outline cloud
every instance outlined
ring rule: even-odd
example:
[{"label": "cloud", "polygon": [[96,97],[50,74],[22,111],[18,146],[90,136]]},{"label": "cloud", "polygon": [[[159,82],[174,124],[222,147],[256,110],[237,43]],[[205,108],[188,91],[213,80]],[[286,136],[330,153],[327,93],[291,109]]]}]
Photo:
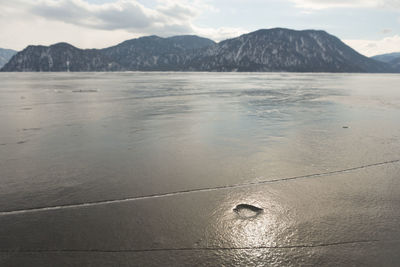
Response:
[{"label": "cloud", "polygon": [[391,8],[400,9],[400,1],[396,0],[350,0],[352,1],[346,0],[288,0],[293,3],[294,3],[296,7],[304,9],[312,9],[317,10],[333,8]]},{"label": "cloud", "polygon": [[392,32],[392,30],[390,29],[384,29],[380,32],[383,34],[388,34]]},{"label": "cloud", "polygon": [[82,48],[102,48],[110,46],[132,38],[141,36],[137,34],[133,34],[123,30],[116,30],[112,31],[92,29],[56,21],[49,23],[49,21],[44,19],[31,17],[26,21],[10,19],[4,20],[0,18],[0,24],[8,26],[0,28],[1,42],[0,47],[5,48],[9,48],[17,50],[22,50],[28,45],[49,45],[60,42],[67,42],[75,46]]},{"label": "cloud", "polygon": [[134,0],[119,0],[113,3],[97,4],[90,4],[82,0],[40,0],[35,2],[26,0],[28,6],[27,11],[31,14],[50,20],[101,30],[124,30],[136,33],[141,32],[143,33],[152,31],[154,34],[163,33],[188,33],[192,31],[191,24],[192,19],[197,15],[197,11],[191,6],[182,1],[178,2],[168,1],[161,5],[158,5],[152,9],[145,6]]},{"label": "cloud", "polygon": [[0,17],[17,18],[21,21],[26,21],[34,17],[43,19],[54,22],[60,22],[72,25],[99,30],[121,30],[136,34],[155,34],[163,36],[194,33],[193,20],[204,11],[214,11],[213,7],[198,0],[193,1],[179,0],[170,0],[158,1],[154,7],[150,8],[140,3],[136,0],[118,0],[111,2],[100,4],[89,3],[83,0],[20,0],[6,1],[0,0],[0,10],[2,10]]},{"label": "cloud", "polygon": [[400,52],[400,35],[396,35],[384,38],[380,40],[344,40],[344,42],[362,54],[367,56],[371,56],[388,53],[396,52]]},{"label": "cloud", "polygon": [[186,34],[195,34],[210,38],[217,41],[236,36],[246,32],[246,29],[229,27],[211,28],[195,26],[194,20],[204,12],[219,12],[216,8],[202,0],[163,0],[155,1],[153,5],[145,5],[136,0],[118,0],[101,4],[90,3],[83,0],[16,0],[10,1],[0,0],[0,24],[8,26],[0,28],[1,46],[17,49],[22,49],[30,44],[40,44],[47,45],[63,41],[67,42],[82,48],[103,48],[125,40],[142,36],[155,34],[163,37]]}]

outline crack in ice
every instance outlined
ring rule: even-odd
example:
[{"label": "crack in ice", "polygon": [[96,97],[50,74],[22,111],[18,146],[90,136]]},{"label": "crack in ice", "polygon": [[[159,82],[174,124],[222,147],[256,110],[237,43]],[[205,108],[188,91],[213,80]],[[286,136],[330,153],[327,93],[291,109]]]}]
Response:
[{"label": "crack in ice", "polygon": [[327,176],[369,168],[373,167],[386,165],[390,164],[399,163],[400,159],[364,165],[350,168],[327,172],[282,178],[244,183],[238,184],[217,186],[215,187],[209,187],[190,189],[164,193],[152,194],[132,197],[120,199],[106,200],[92,202],[72,204],[44,207],[40,207],[8,211],[0,211],[0,216],[21,214],[25,213],[29,213],[47,211],[76,208],[85,207],[97,206],[110,204],[127,202],[146,199],[166,197],[184,194],[199,192],[206,192],[220,190],[230,189],[235,188],[248,187],[256,185],[272,183],[283,182],[316,177]]},{"label": "crack in ice", "polygon": [[170,248],[158,248],[136,249],[41,249],[31,250],[27,249],[23,250],[0,250],[0,253],[135,253],[154,252],[177,251],[216,251],[239,250],[253,250],[276,249],[317,248],[322,247],[326,247],[346,245],[361,244],[375,243],[386,242],[400,242],[400,240],[395,239],[393,240],[378,240],[373,239],[369,240],[359,240],[343,241],[327,243],[305,244],[294,245],[278,246],[262,246],[230,247],[192,247]]}]

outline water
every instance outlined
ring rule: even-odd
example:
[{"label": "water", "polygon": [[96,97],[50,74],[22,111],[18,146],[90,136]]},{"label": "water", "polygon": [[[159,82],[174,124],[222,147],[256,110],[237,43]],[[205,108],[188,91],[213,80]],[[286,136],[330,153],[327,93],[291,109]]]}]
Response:
[{"label": "water", "polygon": [[[0,263],[7,266],[136,265],[277,265],[398,265],[400,261],[400,214],[398,210],[400,182],[400,96],[399,75],[247,73],[1,73],[0,89]],[[241,204],[247,204],[263,210],[233,209]]]}]

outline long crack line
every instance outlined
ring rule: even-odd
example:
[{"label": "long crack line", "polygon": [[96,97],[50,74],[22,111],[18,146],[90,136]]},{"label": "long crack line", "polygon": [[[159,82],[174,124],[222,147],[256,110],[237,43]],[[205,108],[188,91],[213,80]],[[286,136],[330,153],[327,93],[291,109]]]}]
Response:
[{"label": "long crack line", "polygon": [[191,193],[221,190],[244,187],[248,187],[256,185],[272,183],[283,182],[316,177],[327,176],[369,168],[373,167],[386,165],[390,164],[399,163],[400,159],[396,159],[398,160],[394,160],[364,165],[345,169],[327,172],[292,177],[280,178],[269,180],[264,180],[239,184],[227,185],[212,187],[197,188],[164,193],[152,194],[132,197],[120,199],[106,200],[92,202],[72,204],[44,207],[38,207],[34,208],[24,209],[9,211],[1,211],[0,216],[21,214],[24,213],[28,213],[66,209],[85,207],[97,206],[111,204],[116,203],[120,203],[153,198],[159,198]]},{"label": "long crack line", "polygon": [[277,246],[261,246],[229,247],[192,247],[170,248],[158,248],[136,249],[53,249],[21,250],[0,250],[0,253],[66,253],[133,253],[156,252],[181,251],[223,251],[246,250],[256,250],[279,249],[314,248],[346,245],[367,244],[377,243],[384,242],[400,242],[400,240],[373,240],[361,240],[345,241],[328,243],[306,244],[295,245]]}]

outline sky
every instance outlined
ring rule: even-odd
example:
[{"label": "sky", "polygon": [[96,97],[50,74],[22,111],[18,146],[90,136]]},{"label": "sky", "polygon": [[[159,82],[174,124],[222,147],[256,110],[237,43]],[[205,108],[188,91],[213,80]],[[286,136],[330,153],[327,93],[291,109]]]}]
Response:
[{"label": "sky", "polygon": [[21,50],[30,45],[48,45],[60,42],[67,42],[80,48],[102,48],[115,45],[125,40],[148,35],[157,35],[163,37],[188,34],[194,34],[219,41],[260,29],[280,27],[299,30],[310,29],[324,30],[336,36],[362,54],[367,56],[400,51],[400,0],[203,0],[38,0],[0,0],[0,47]]}]

